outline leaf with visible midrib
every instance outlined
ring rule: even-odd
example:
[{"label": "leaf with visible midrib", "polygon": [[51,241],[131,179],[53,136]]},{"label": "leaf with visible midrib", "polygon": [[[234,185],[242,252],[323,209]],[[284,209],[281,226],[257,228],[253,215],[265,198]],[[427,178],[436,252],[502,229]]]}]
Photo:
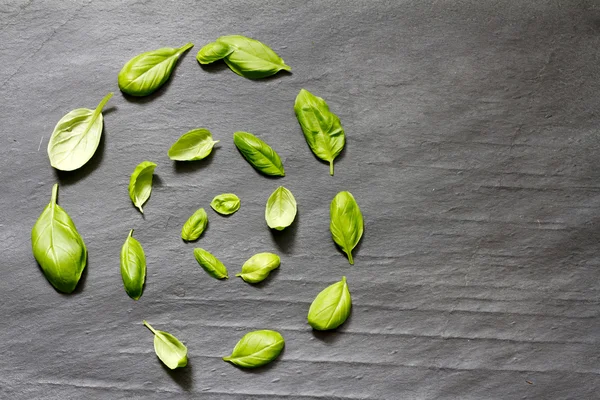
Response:
[{"label": "leaf with visible midrib", "polygon": [[272,193],[267,202],[265,212],[265,218],[268,225],[271,229],[282,230],[292,224],[296,216],[297,210],[297,204],[292,192],[282,186],[280,186]]},{"label": "leaf with visible midrib", "polygon": [[185,367],[187,364],[187,347],[171,334],[167,332],[156,330],[148,323],[144,319],[143,323],[154,335],[154,344],[155,352],[159,358],[168,368],[173,369],[180,367]]},{"label": "leaf with visible midrib", "polygon": [[210,275],[218,279],[228,279],[228,272],[224,264],[218,259],[213,255],[207,251],[201,248],[195,248],[194,251],[194,255],[196,260],[201,267]]},{"label": "leaf with visible midrib", "polygon": [[267,175],[278,176],[285,176],[284,168],[279,156],[270,146],[260,139],[252,134],[247,132],[234,132],[234,143],[245,159],[257,170]]},{"label": "leaf with visible midrib", "polygon": [[330,111],[326,102],[321,98],[316,96],[302,88],[295,101],[294,109],[298,120],[301,126],[306,140],[314,154],[319,158],[330,163],[330,175],[334,175],[334,160],[342,150],[345,144],[345,134],[338,117]]},{"label": "leaf with visible midrib", "polygon": [[149,161],[144,161],[136,166],[136,167],[130,178],[130,181],[128,189],[131,200],[143,215],[142,205],[149,199],[151,193],[153,174],[157,164]]},{"label": "leaf with visible midrib", "polygon": [[279,356],[285,344],[284,338],[278,332],[270,330],[258,330],[246,334],[242,338],[236,345],[231,355],[222,358],[224,361],[228,361],[240,367],[249,368],[256,368],[267,364]]},{"label": "leaf with visible midrib", "polygon": [[191,42],[179,48],[162,48],[142,53],[128,61],[121,70],[118,75],[118,84],[121,91],[133,96],[145,96],[151,94],[162,86],[169,78],[181,54],[194,46]]},{"label": "leaf with visible midrib", "polygon": [[227,44],[216,41],[208,44],[201,48],[196,57],[198,62],[201,64],[209,64],[213,62],[221,59],[232,53],[235,49]]},{"label": "leaf with visible midrib", "polygon": [[32,229],[31,236],[33,254],[49,282],[59,291],[70,294],[76,288],[87,262],[87,250],[83,240],[71,219],[64,209],[57,204],[58,184],[53,185],[51,201],[44,209]]},{"label": "leaf with visible midrib", "polygon": [[330,208],[330,228],[333,240],[338,244],[347,255],[351,265],[353,262],[352,250],[356,247],[362,236],[363,232],[363,217],[359,207],[351,193],[343,191],[337,194],[332,201]]},{"label": "leaf with visible midrib", "polygon": [[132,229],[121,249],[120,260],[121,273],[124,286],[126,292],[132,299],[137,300],[142,296],[146,274],[146,262],[144,250],[139,242],[132,237],[133,229]]},{"label": "leaf with visible midrib", "polygon": [[210,204],[213,209],[218,213],[224,215],[229,215],[234,213],[239,210],[240,206],[240,201],[239,197],[234,194],[230,193],[224,193],[214,197]]},{"label": "leaf with visible midrib", "polygon": [[337,282],[329,286],[319,293],[311,304],[307,317],[309,325],[317,330],[326,330],[335,329],[345,322],[350,314],[351,308],[351,298],[345,275],[340,282]]},{"label": "leaf with visible midrib", "polygon": [[168,155],[171,160],[180,161],[195,161],[203,159],[210,154],[215,144],[220,141],[214,141],[209,130],[203,128],[199,128],[190,131],[180,137],[171,147],[168,152]]},{"label": "leaf with visible midrib", "polygon": [[254,255],[243,264],[241,273],[236,274],[237,277],[241,277],[245,281],[249,283],[258,283],[265,279],[270,273],[273,270],[280,266],[280,257],[274,253],[262,252]]},{"label": "leaf with visible midrib", "polygon": [[184,224],[182,228],[181,236],[183,240],[188,241],[193,241],[197,240],[204,231],[208,223],[208,217],[204,209],[205,208],[201,208],[195,212],[188,219]]},{"label": "leaf with visible midrib", "polygon": [[105,96],[94,110],[83,108],[73,110],[60,119],[55,128],[49,141],[47,150],[51,165],[58,170],[67,171],[71,171],[79,168],[86,164],[92,157],[95,153],[99,145],[103,128],[103,117],[102,112],[103,108],[113,95],[112,92]]}]

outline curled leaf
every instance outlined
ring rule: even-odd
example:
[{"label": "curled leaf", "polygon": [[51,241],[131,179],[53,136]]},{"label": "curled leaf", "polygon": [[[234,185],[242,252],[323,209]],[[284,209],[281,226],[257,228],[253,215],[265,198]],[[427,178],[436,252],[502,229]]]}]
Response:
[{"label": "curled leaf", "polygon": [[222,262],[213,255],[207,251],[201,248],[195,248],[194,251],[194,255],[196,260],[201,267],[210,275],[215,278],[220,279],[228,279],[228,272],[226,268]]},{"label": "curled leaf", "polygon": [[149,199],[152,189],[152,184],[153,174],[157,164],[149,161],[145,161],[136,166],[136,167],[130,178],[130,181],[128,189],[131,200],[143,215],[142,205]]},{"label": "curled leaf", "polygon": [[215,61],[220,60],[233,52],[235,49],[227,44],[217,41],[208,44],[201,48],[197,55],[197,59],[200,64],[209,64]]},{"label": "curled leaf", "polygon": [[337,194],[332,201],[330,208],[330,230],[334,241],[347,255],[350,264],[353,264],[352,250],[356,247],[362,236],[363,232],[363,217],[361,211],[352,194],[346,191],[342,191]]},{"label": "curled leaf", "polygon": [[122,247],[120,257],[120,265],[122,278],[124,286],[126,292],[132,299],[137,300],[142,296],[146,274],[146,260],[144,251],[140,243],[132,237],[133,229],[132,229]]},{"label": "curled leaf", "polygon": [[180,137],[171,147],[168,152],[168,155],[171,160],[180,161],[194,161],[203,159],[210,154],[215,144],[220,141],[214,141],[209,130],[203,128],[199,128],[190,131]]},{"label": "curled leaf", "polygon": [[188,219],[184,224],[182,228],[181,236],[183,240],[188,241],[193,241],[197,240],[204,231],[208,223],[208,217],[204,209],[205,208],[201,208],[195,212]]},{"label": "curled leaf", "polygon": [[224,361],[228,361],[240,367],[247,368],[256,368],[267,364],[277,358],[283,349],[285,344],[284,338],[278,332],[270,330],[258,330],[246,334],[242,338],[236,345],[231,355],[222,358]]},{"label": "curled leaf", "polygon": [[271,229],[282,230],[292,224],[296,216],[297,210],[297,204],[292,192],[282,186],[280,186],[272,193],[267,202],[265,212],[265,218],[268,225]]},{"label": "curled leaf", "polygon": [[50,283],[60,292],[69,293],[73,292],[79,281],[87,261],[87,250],[83,240],[70,217],[63,208],[57,204],[58,184],[54,184],[50,203],[46,206],[33,227],[31,234],[32,250],[35,258]]},{"label": "curled leaf", "polygon": [[284,168],[279,156],[270,146],[260,139],[252,134],[247,132],[235,132],[233,137],[234,139],[234,143],[243,156],[255,169],[267,175],[278,176],[285,176]]},{"label": "curled leaf", "polygon": [[168,368],[173,369],[186,366],[188,361],[187,356],[187,347],[171,334],[167,332],[156,330],[148,323],[144,319],[143,324],[154,333],[154,346],[155,352],[158,357]]},{"label": "curled leaf", "polygon": [[273,270],[280,266],[280,257],[274,253],[262,252],[254,255],[243,264],[241,273],[236,274],[237,277],[241,277],[245,281],[249,283],[258,283],[265,279],[270,273]]},{"label": "curled leaf", "polygon": [[240,206],[240,201],[239,197],[234,194],[230,193],[224,193],[213,198],[210,205],[217,213],[224,215],[229,215],[234,213],[239,210]]},{"label": "curled leaf", "polygon": [[337,328],[346,321],[351,311],[351,298],[345,276],[342,280],[331,285],[326,288],[318,294],[312,303],[309,310],[307,319],[310,326],[317,330],[329,330]]}]

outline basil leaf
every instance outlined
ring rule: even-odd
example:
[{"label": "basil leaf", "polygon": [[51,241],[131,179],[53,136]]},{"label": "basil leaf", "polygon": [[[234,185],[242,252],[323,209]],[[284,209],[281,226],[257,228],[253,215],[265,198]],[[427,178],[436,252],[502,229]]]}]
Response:
[{"label": "basil leaf", "polygon": [[215,278],[220,279],[228,279],[228,272],[226,268],[222,262],[213,255],[207,251],[201,248],[195,248],[194,251],[194,255],[196,260],[201,267],[210,275]]},{"label": "basil leaf", "polygon": [[103,120],[102,109],[113,95],[112,91],[102,99],[95,110],[83,108],[76,109],[68,113],[60,119],[55,127],[49,142],[47,151],[52,167],[64,171],[71,171],[80,168],[89,161],[96,151],[100,141],[103,128]]},{"label": "basil leaf", "polygon": [[282,70],[291,71],[291,68],[269,47],[259,41],[240,35],[221,36],[215,42],[210,43],[203,47],[199,52],[196,59],[202,64],[209,64],[222,58],[232,71],[241,76],[252,79],[259,79],[273,75]]},{"label": "basil leaf", "polygon": [[265,365],[277,358],[283,349],[285,342],[280,333],[270,330],[258,330],[246,334],[242,338],[236,345],[231,355],[222,358],[224,361],[228,361],[240,367],[247,368],[253,368]]},{"label": "basil leaf", "polygon": [[118,84],[121,91],[132,96],[145,96],[151,94],[162,86],[169,78],[181,54],[194,46],[191,42],[179,48],[162,48],[140,54],[128,61],[121,70],[118,75]]},{"label": "basil leaf", "polygon": [[297,204],[292,192],[282,186],[280,186],[272,193],[267,202],[265,212],[265,217],[267,224],[271,229],[275,229],[280,231],[292,224],[296,216],[297,210]]},{"label": "basil leaf", "polygon": [[330,207],[330,228],[333,240],[338,244],[347,255],[351,265],[353,262],[352,251],[361,239],[363,232],[363,217],[359,207],[351,193],[343,191],[337,194],[332,201]]},{"label": "basil leaf", "polygon": [[83,240],[66,211],[57,204],[58,184],[54,184],[50,203],[46,206],[33,227],[31,234],[32,248],[33,254],[49,282],[59,291],[66,293],[72,293],[79,281],[87,261],[87,250]]},{"label": "basil leaf", "polygon": [[211,133],[207,129],[199,128],[190,131],[180,137],[171,147],[168,152],[168,155],[171,160],[180,161],[193,161],[200,160],[208,156],[211,152],[215,144],[220,141],[213,141]]},{"label": "basil leaf", "polygon": [[330,163],[330,175],[334,174],[333,160],[339,155],[345,144],[345,134],[338,117],[330,111],[328,105],[323,99],[312,94],[305,89],[301,89],[296,98],[294,109],[298,120],[302,128],[306,140],[314,154],[319,158]]},{"label": "basil leaf", "polygon": [[208,223],[208,218],[204,208],[201,208],[193,214],[188,219],[184,224],[182,228],[181,236],[183,240],[188,241],[193,241],[197,240],[204,231]]},{"label": "basil leaf", "polygon": [[279,176],[285,176],[284,167],[278,154],[266,143],[252,134],[245,132],[234,132],[234,143],[245,159],[256,169],[266,175]]},{"label": "basil leaf", "polygon": [[124,286],[126,292],[132,299],[137,300],[142,296],[146,274],[146,260],[144,251],[140,243],[132,237],[133,229],[132,229],[122,247],[120,257],[120,265],[122,278]]},{"label": "basil leaf", "polygon": [[350,293],[347,286],[346,277],[342,277],[342,280],[329,286],[319,293],[311,304],[308,314],[308,322],[310,326],[317,330],[330,330],[338,327],[345,322],[350,314],[352,305]]},{"label": "basil leaf", "polygon": [[220,60],[232,53],[234,50],[234,48],[225,43],[217,41],[208,44],[201,48],[196,57],[198,62],[201,64],[209,64],[215,61]]},{"label": "basil leaf", "polygon": [[144,320],[143,323],[147,328],[153,332],[154,336],[154,346],[155,352],[159,358],[168,368],[173,369],[180,367],[185,367],[187,364],[187,350],[186,346],[170,333],[154,329],[151,325]]},{"label": "basil leaf", "polygon": [[149,161],[145,161],[136,166],[136,167],[130,178],[130,182],[128,188],[130,197],[132,201],[143,215],[142,205],[149,199],[152,188],[152,182],[154,170],[158,164]]},{"label": "basil leaf", "polygon": [[279,267],[280,263],[280,257],[274,253],[263,252],[254,255],[243,264],[241,273],[236,274],[237,277],[241,277],[245,281],[249,283],[257,283],[262,281],[269,275],[271,271]]},{"label": "basil leaf", "polygon": [[210,205],[217,213],[224,215],[229,215],[234,213],[239,210],[240,206],[240,201],[239,197],[234,194],[230,193],[224,193],[213,198]]}]

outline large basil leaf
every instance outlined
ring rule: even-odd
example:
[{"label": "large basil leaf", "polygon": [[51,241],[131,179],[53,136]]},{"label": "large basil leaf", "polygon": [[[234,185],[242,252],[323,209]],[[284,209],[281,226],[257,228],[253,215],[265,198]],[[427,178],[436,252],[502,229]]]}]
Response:
[{"label": "large basil leaf", "polygon": [[190,131],[180,137],[171,147],[168,152],[168,155],[171,160],[180,161],[193,161],[200,160],[208,156],[211,152],[215,144],[220,140],[214,141],[209,130],[203,128],[199,128]]},{"label": "large basil leaf", "polygon": [[154,346],[155,352],[159,358],[168,368],[173,369],[186,366],[188,361],[187,356],[187,350],[186,346],[170,333],[154,329],[151,325],[144,320],[143,323],[154,335]]},{"label": "large basil leaf", "polygon": [[113,95],[112,91],[102,99],[95,110],[83,108],[76,109],[70,112],[60,119],[55,127],[49,142],[47,151],[52,167],[64,171],[71,171],[80,168],[89,161],[96,151],[100,141],[103,128],[103,120],[102,109]]},{"label": "large basil leaf", "polygon": [[203,207],[192,214],[184,224],[182,228],[181,236],[183,240],[188,241],[193,241],[197,240],[204,231],[208,223],[208,217]]},{"label": "large basil leaf", "polygon": [[350,314],[351,308],[351,298],[345,276],[342,280],[329,286],[318,294],[312,303],[309,310],[307,319],[310,326],[317,330],[327,330],[334,329],[344,323]]},{"label": "large basil leaf", "polygon": [[334,168],[333,163],[335,158],[339,155],[345,144],[345,134],[338,117],[330,111],[326,102],[321,98],[316,96],[302,88],[296,98],[294,109],[298,120],[302,128],[306,140],[314,154],[319,158],[330,163],[330,175],[334,175]]},{"label": "large basil leaf", "polygon": [[280,266],[280,257],[274,253],[262,252],[254,255],[243,264],[241,273],[236,274],[237,277],[241,277],[245,281],[249,283],[258,283],[265,279],[270,273],[273,270]]},{"label": "large basil leaf", "polygon": [[240,367],[247,368],[256,368],[268,364],[279,356],[285,344],[284,338],[278,332],[270,330],[258,330],[246,334],[242,338],[236,345],[231,355],[222,358],[224,361],[228,361]]},{"label": "large basil leaf", "polygon": [[32,248],[33,254],[49,282],[58,290],[65,293],[71,293],[77,285],[87,262],[87,250],[83,240],[66,211],[57,204],[58,184],[54,184],[50,203],[46,206],[33,227],[31,234]]},{"label": "large basil leaf", "polygon": [[282,186],[280,186],[272,193],[267,202],[265,212],[265,218],[268,225],[271,229],[282,230],[292,224],[296,216],[297,210],[297,204],[292,192]]},{"label": "large basil leaf", "polygon": [[118,74],[118,84],[121,91],[133,96],[145,96],[151,94],[162,86],[169,78],[181,54],[194,46],[191,42],[179,48],[162,48],[140,54],[127,62]]},{"label": "large basil leaf", "polygon": [[133,229],[132,229],[122,247],[120,255],[120,265],[122,278],[124,286],[126,292],[132,299],[137,300],[142,296],[146,274],[146,260],[144,251],[140,243],[132,237]]},{"label": "large basil leaf", "polygon": [[215,278],[220,279],[228,279],[228,272],[226,268],[222,262],[213,255],[207,251],[201,248],[195,248],[194,251],[194,255],[196,260],[201,267],[210,275]]},{"label": "large basil leaf", "polygon": [[234,213],[239,210],[240,206],[240,201],[239,197],[234,194],[230,193],[225,193],[214,197],[210,204],[213,209],[220,214],[225,215],[229,215]]},{"label": "large basil leaf", "polygon": [[270,146],[260,139],[252,134],[247,132],[235,132],[233,137],[234,143],[245,159],[256,169],[266,175],[279,176],[285,176],[284,168],[279,156]]},{"label": "large basil leaf", "polygon": [[198,52],[197,59],[201,64],[208,64],[222,58],[232,71],[241,76],[252,79],[259,79],[273,75],[282,70],[291,71],[291,67],[286,64],[272,49],[259,41],[240,35],[220,36],[216,41],[205,46]]},{"label": "large basil leaf", "polygon": [[352,251],[361,239],[363,232],[363,217],[359,207],[352,194],[346,191],[342,191],[337,194],[332,201],[330,207],[330,228],[333,240],[338,244],[347,255],[351,265],[353,262]]},{"label": "large basil leaf", "polygon": [[145,161],[136,166],[136,167],[130,178],[130,182],[128,188],[129,194],[132,201],[143,215],[142,205],[149,199],[152,188],[152,182],[154,170],[158,164],[149,161]]}]

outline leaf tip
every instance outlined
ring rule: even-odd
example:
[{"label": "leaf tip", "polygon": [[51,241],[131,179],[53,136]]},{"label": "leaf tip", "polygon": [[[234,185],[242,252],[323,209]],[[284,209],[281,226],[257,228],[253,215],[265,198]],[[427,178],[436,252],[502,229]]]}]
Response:
[{"label": "leaf tip", "polygon": [[222,357],[222,360],[227,362],[231,360],[233,358],[230,356],[224,356],[226,357]]}]

